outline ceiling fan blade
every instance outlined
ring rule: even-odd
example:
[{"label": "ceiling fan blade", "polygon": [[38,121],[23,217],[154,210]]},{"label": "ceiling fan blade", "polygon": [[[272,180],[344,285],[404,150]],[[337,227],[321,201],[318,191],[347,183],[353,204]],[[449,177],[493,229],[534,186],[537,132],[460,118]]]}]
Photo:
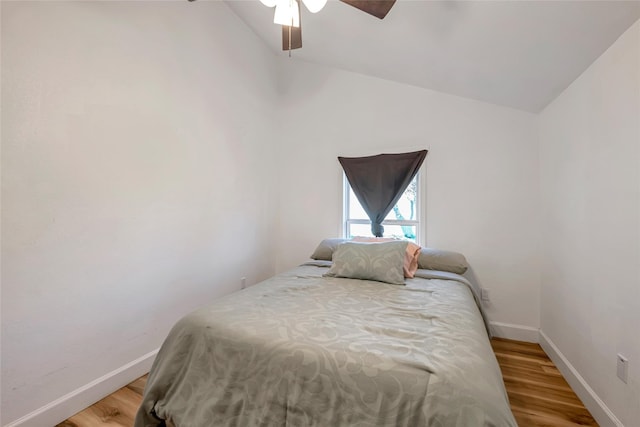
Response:
[{"label": "ceiling fan blade", "polygon": [[393,6],[396,0],[339,0],[365,12],[382,20],[388,13]]},{"label": "ceiling fan blade", "polygon": [[[282,25],[282,50],[287,51],[291,49],[297,49],[302,47],[301,27],[291,27]],[[289,44],[289,27],[291,30],[291,44]]]},{"label": "ceiling fan blade", "polygon": [[[282,50],[285,51],[301,48],[302,44],[301,32],[302,22],[300,18],[300,12],[298,9],[299,17],[299,27],[297,27],[282,25]],[[292,36],[290,41],[289,36]]]}]

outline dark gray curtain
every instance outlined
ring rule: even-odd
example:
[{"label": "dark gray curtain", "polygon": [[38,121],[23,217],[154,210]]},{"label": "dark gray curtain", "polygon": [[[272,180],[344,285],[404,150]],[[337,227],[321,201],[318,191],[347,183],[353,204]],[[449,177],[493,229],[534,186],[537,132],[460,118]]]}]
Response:
[{"label": "dark gray curtain", "polygon": [[353,191],[372,222],[371,230],[374,236],[382,237],[385,229],[381,224],[386,216],[400,198],[417,173],[427,154],[427,149],[415,152],[395,154],[382,154],[373,156],[352,158],[338,157]]}]

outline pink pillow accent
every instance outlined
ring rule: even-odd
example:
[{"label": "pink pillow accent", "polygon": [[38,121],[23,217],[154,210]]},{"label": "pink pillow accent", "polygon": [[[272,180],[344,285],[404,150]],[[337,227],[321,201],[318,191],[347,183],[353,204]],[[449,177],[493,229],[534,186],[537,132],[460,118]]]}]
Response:
[{"label": "pink pillow accent", "polygon": [[[421,247],[411,242],[408,241],[403,268],[404,277],[409,278],[413,278],[418,267],[418,258],[421,251]],[[369,237],[357,236],[353,237],[352,241],[366,243],[375,243],[395,241],[400,239],[377,237]]]},{"label": "pink pillow accent", "polygon": [[411,242],[408,242],[406,258],[405,259],[405,268],[404,266],[405,277],[413,278],[418,268],[418,259],[421,252],[421,247]]}]

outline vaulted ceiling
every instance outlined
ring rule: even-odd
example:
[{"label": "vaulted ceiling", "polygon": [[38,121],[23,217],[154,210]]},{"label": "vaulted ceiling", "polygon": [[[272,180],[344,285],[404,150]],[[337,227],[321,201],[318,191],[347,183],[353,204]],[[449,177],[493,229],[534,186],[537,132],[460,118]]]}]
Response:
[{"label": "vaulted ceiling", "polygon": [[[325,8],[313,15],[301,5],[303,48],[293,51],[291,60],[302,60],[527,111],[539,112],[572,82],[628,28],[640,17],[640,1],[455,1],[399,0],[384,20],[379,20],[336,0],[330,0]],[[273,23],[273,9],[265,7],[257,0],[225,0],[230,7],[276,54],[286,56],[281,50],[281,28]]]}]

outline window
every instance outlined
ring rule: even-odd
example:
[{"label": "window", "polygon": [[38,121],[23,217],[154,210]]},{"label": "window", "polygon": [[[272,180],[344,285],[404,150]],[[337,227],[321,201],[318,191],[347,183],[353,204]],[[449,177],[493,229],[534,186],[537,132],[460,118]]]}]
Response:
[{"label": "window", "polygon": [[[420,174],[417,174],[407,188],[395,206],[386,217],[383,223],[384,229],[384,237],[394,237],[409,240],[420,244],[420,223]],[[373,236],[371,229],[371,222],[351,188],[348,181],[344,175],[344,234],[347,239],[356,236]]]}]

